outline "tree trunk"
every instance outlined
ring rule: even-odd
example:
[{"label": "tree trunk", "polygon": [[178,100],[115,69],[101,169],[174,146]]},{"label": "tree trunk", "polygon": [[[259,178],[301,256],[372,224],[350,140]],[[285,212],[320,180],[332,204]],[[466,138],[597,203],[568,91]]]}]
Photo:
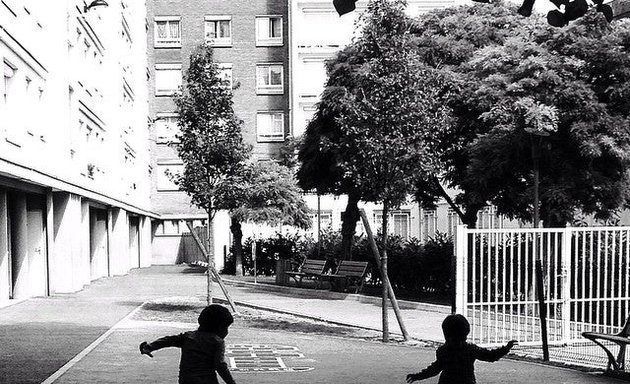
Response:
[{"label": "tree trunk", "polygon": [[383,342],[386,343],[389,341],[388,309],[387,300],[388,302],[388,292],[389,282],[387,270],[388,263],[387,262],[387,257],[388,236],[387,229],[389,208],[387,202],[383,202],[382,229],[382,242],[381,263],[382,296],[382,318]]},{"label": "tree trunk", "polygon": [[477,204],[463,204],[464,212],[463,217],[461,217],[463,223],[470,229],[476,228],[478,212],[483,208],[483,205]]},{"label": "tree trunk", "polygon": [[211,305],[213,300],[212,287],[212,274],[211,272],[214,267],[214,249],[212,229],[213,219],[211,210],[208,210],[207,215],[208,219],[207,228],[207,244],[208,256],[207,279],[207,305]]},{"label": "tree trunk", "polygon": [[360,195],[355,191],[353,191],[348,194],[348,200],[345,211],[342,218],[342,226],[341,230],[342,236],[342,248],[343,260],[352,260],[352,250],[356,228],[356,224],[360,217],[358,206]]},{"label": "tree trunk", "polygon": [[231,216],[230,229],[233,237],[233,241],[232,248],[234,254],[235,262],[235,276],[243,276],[243,269],[242,254],[243,256],[242,239],[243,235],[240,221]]},{"label": "tree trunk", "polygon": [[532,148],[531,148],[533,167],[533,184],[534,182],[533,191],[533,202],[533,227],[538,228],[540,219],[539,210],[540,206],[539,205],[539,160],[540,156],[539,145],[536,140],[532,139]]}]

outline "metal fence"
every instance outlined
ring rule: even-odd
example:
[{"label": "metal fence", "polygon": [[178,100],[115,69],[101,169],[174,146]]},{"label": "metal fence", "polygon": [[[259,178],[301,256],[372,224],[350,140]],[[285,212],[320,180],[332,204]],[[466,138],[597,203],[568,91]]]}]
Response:
[{"label": "metal fence", "polygon": [[591,349],[581,336],[584,331],[614,333],[620,330],[628,315],[630,299],[630,227],[575,227],[544,229],[469,229],[459,225],[457,232],[457,267],[456,300],[457,312],[467,316],[471,324],[471,338],[473,342],[486,345],[501,344],[516,338],[524,348],[538,346],[542,341],[540,327],[540,312],[535,275],[536,260],[541,259],[549,344],[553,347],[574,347],[574,355],[600,353],[596,352],[584,352],[583,348]]}]

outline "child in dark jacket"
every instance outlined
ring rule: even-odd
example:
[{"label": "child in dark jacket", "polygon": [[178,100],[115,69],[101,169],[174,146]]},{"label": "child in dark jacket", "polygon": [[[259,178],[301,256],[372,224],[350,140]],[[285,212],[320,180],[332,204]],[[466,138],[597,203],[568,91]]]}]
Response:
[{"label": "child in dark jacket", "polygon": [[517,342],[513,340],[509,342],[505,346],[495,349],[487,349],[465,342],[470,331],[470,324],[464,316],[457,314],[447,316],[443,322],[442,327],[445,339],[445,344],[439,347],[436,352],[436,361],[420,372],[407,375],[407,382],[410,383],[432,377],[442,372],[438,382],[440,384],[475,384],[474,362],[477,360],[492,362],[496,361],[508,353]]},{"label": "child in dark jacket", "polygon": [[177,335],[160,338],[150,343],[144,342],[140,344],[140,353],[153,357],[151,352],[166,347],[177,347],[181,349],[181,355],[179,369],[179,384],[218,384],[217,372],[227,384],[236,384],[230,373],[225,358],[225,346],[224,339],[228,333],[228,328],[233,322],[233,317],[227,308],[217,304],[213,304],[203,309],[198,319],[199,327],[196,331],[187,332]]}]

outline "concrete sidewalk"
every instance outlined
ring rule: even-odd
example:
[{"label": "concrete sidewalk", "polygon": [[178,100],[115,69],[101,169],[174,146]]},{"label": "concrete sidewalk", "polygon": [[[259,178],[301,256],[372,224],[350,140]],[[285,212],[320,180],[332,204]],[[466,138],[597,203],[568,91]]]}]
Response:
[{"label": "concrete sidewalk", "polygon": [[[184,266],[158,266],[132,271],[129,275],[98,280],[78,293],[29,300],[0,310],[0,369],[0,383],[40,383],[95,341],[108,339],[110,344],[109,330],[145,301],[160,298],[176,296],[204,296],[206,279],[203,274]],[[247,284],[236,282],[228,286],[234,300],[245,304],[366,328],[381,329],[381,311],[378,299],[330,292]],[[403,302],[403,315],[410,334],[415,338],[440,341],[442,337],[440,325],[449,308],[444,307]],[[394,332],[398,331],[394,316],[390,313],[390,329]],[[215,284],[215,297],[223,297],[219,289]],[[107,364],[115,362],[103,361],[104,369],[108,370]],[[131,349],[135,354],[136,342],[135,338]],[[104,382],[97,379],[93,382]]]},{"label": "concrete sidewalk", "polygon": [[[257,284],[234,281],[228,278],[224,280],[229,284],[229,291],[233,300],[248,305],[254,305],[258,307],[335,323],[377,330],[382,330],[381,298],[377,297],[370,297],[354,294],[349,294],[324,290],[304,289],[292,287],[282,287],[264,284]],[[398,301],[406,328],[411,337],[424,340],[443,341],[441,323],[445,316],[450,314],[450,307],[438,305],[403,301]],[[390,332],[394,334],[402,334],[390,304],[389,311]],[[223,294],[219,291],[216,297],[223,299]]]}]

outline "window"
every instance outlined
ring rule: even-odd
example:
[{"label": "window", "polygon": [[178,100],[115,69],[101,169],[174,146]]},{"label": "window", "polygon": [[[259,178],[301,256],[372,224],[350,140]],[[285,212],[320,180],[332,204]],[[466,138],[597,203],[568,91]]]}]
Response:
[{"label": "window", "polygon": [[256,68],[256,90],[258,94],[283,94],[283,68],[282,64],[259,64]]},{"label": "window", "polygon": [[456,234],[457,226],[462,224],[461,220],[457,212],[451,208],[449,208],[448,213],[448,234],[449,236],[453,236]]},{"label": "window", "polygon": [[207,16],[205,19],[205,42],[213,46],[232,46],[231,27],[231,16]]},{"label": "window", "polygon": [[317,233],[318,229],[318,223],[321,223],[321,230],[324,230],[332,228],[332,211],[328,210],[321,210],[319,216],[319,221],[318,219],[318,215],[317,211],[313,211],[308,215],[311,219],[312,225],[312,230]]},{"label": "window", "polygon": [[300,72],[300,82],[295,85],[300,96],[305,97],[311,96],[316,97],[322,93],[327,80],[325,61],[331,57],[321,55],[312,55],[314,56],[301,57],[297,65],[296,72]]},{"label": "window", "polygon": [[179,189],[177,185],[173,182],[169,174],[173,175],[183,172],[183,164],[179,163],[168,163],[164,164],[157,164],[158,171],[157,178],[157,191],[178,191]]},{"label": "window", "polygon": [[[391,235],[399,236],[406,240],[409,239],[410,235],[409,229],[410,227],[410,213],[407,211],[393,211],[389,213],[388,226],[388,233]],[[379,210],[374,212],[374,225],[373,232],[377,233],[382,230],[383,220],[383,216],[382,211]]]},{"label": "window", "polygon": [[424,242],[436,236],[437,230],[437,214],[436,210],[423,210],[422,228],[423,228],[422,235]]},{"label": "window", "polygon": [[232,89],[233,84],[232,79],[232,64],[230,63],[219,63],[218,65],[217,63],[218,70],[218,74],[219,78],[225,82],[225,86],[229,89]]},{"label": "window", "polygon": [[317,108],[314,104],[308,103],[310,104],[302,105],[301,107],[302,113],[303,119],[304,117],[304,122],[302,126],[299,126],[299,124],[296,124],[298,129],[295,129],[294,135],[298,136],[300,133],[304,132],[311,121],[317,109]]},{"label": "window", "polygon": [[178,132],[177,119],[177,114],[169,113],[158,113],[155,123],[156,131],[156,137],[157,143],[165,143],[172,142],[176,140],[175,136]]},{"label": "window", "polygon": [[406,240],[409,238],[410,216],[410,212],[392,212],[392,229],[393,229],[392,233],[396,236],[398,236]]},{"label": "window", "polygon": [[181,47],[181,25],[179,17],[155,17],[154,42],[155,47]]},{"label": "window", "polygon": [[478,212],[476,227],[480,229],[502,228],[502,222],[496,213],[496,209],[492,206],[484,207],[484,208]]},{"label": "window", "polygon": [[256,46],[283,46],[282,17],[278,16],[264,16],[256,18]]},{"label": "window", "polygon": [[182,83],[181,64],[156,64],[155,71],[155,95],[173,95]]},{"label": "window", "polygon": [[265,142],[284,141],[284,113],[280,112],[259,112],[257,115],[257,142]]}]

